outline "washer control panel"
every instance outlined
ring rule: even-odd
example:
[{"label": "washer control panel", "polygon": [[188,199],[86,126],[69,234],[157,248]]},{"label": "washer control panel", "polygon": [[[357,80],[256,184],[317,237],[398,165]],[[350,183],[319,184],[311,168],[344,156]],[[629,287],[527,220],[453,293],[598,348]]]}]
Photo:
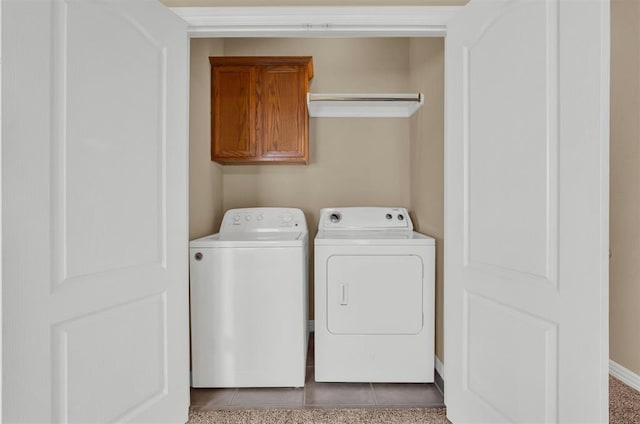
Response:
[{"label": "washer control panel", "polygon": [[307,231],[306,221],[303,213],[300,209],[292,208],[244,208],[240,209],[230,209],[224,215],[220,230],[221,233],[230,232],[271,231]]},{"label": "washer control panel", "polygon": [[343,207],[341,208],[326,208],[322,209],[319,223],[319,230],[386,230],[390,229],[405,230],[414,230],[411,219],[406,208],[372,207]]}]

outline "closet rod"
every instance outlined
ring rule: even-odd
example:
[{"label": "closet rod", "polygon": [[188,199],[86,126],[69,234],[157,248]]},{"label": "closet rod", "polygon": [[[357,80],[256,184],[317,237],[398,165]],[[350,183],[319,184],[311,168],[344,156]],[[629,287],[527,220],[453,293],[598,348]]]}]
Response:
[{"label": "closet rod", "polygon": [[364,101],[368,102],[375,101],[408,101],[421,102],[421,97],[419,93],[414,97],[362,97],[340,96],[315,96],[311,93],[309,99],[311,101]]}]

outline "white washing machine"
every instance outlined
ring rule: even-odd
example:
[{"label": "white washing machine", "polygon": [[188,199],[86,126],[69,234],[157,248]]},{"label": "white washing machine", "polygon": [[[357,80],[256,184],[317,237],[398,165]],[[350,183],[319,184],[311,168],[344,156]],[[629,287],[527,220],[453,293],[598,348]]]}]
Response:
[{"label": "white washing machine", "polygon": [[407,210],[402,208],[370,207],[322,208],[315,244],[315,380],[321,382],[434,382],[434,308],[435,242],[433,238],[415,232]]},{"label": "white washing machine", "polygon": [[307,328],[308,292],[308,230],[303,212],[299,209],[283,208],[231,209],[225,213],[219,233],[190,242],[192,377],[192,387],[300,387],[304,385],[308,334]]}]

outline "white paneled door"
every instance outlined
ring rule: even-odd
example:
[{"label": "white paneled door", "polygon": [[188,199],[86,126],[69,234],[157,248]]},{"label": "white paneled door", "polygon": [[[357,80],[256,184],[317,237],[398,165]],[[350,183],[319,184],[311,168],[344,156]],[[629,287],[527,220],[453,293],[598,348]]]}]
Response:
[{"label": "white paneled door", "polygon": [[3,271],[3,422],[186,422],[189,402],[187,224],[187,87],[188,41],[185,23],[155,0],[4,0],[2,9],[2,38],[3,131],[2,135]]},{"label": "white paneled door", "polygon": [[445,350],[447,414],[453,423],[592,423],[608,421],[607,365],[608,361],[608,181],[609,0],[472,0],[448,25],[446,43],[446,107]]}]

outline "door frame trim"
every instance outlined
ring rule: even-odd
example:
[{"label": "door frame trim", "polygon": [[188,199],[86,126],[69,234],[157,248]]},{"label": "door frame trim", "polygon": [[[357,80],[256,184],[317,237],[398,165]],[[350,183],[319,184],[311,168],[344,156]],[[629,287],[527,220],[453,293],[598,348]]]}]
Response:
[{"label": "door frame trim", "polygon": [[388,6],[366,7],[322,7],[298,6],[294,7],[175,7],[169,8],[188,24],[188,33],[191,38],[236,37],[369,37],[445,37],[448,21],[464,6]]}]

